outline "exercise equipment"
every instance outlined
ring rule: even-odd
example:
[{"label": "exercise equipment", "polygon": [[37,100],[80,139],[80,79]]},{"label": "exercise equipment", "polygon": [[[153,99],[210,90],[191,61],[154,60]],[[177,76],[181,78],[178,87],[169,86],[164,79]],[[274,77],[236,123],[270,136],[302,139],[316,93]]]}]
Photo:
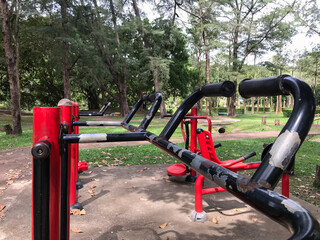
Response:
[{"label": "exercise equipment", "polygon": [[[170,154],[206,178],[214,182],[246,203],[287,228],[293,233],[290,239],[320,239],[320,225],[309,212],[293,201],[273,191],[285,170],[292,164],[294,156],[303,142],[312,124],[315,108],[314,100],[311,88],[305,82],[287,75],[280,76],[265,79],[245,80],[240,83],[239,90],[242,97],[271,96],[292,94],[294,98],[294,109],[288,121],[271,147],[266,153],[260,165],[250,179],[245,178],[230,170],[169,141],[172,135],[190,109],[203,97],[213,97],[220,96],[231,97],[235,92],[235,85],[229,81],[205,85],[193,92],[179,107],[162,131],[159,136],[152,133],[143,128],[144,124],[133,126],[127,122],[123,122],[119,125],[132,133],[69,134],[61,130],[59,137],[61,161],[65,161],[68,156],[68,145],[72,143],[129,141],[146,140]],[[37,229],[41,233],[33,231],[33,239],[42,239],[37,237],[48,231],[52,239],[68,239],[67,231],[69,227],[66,222],[56,218],[47,220],[48,216],[40,210],[39,214],[33,214],[33,230]],[[51,161],[51,154],[59,155],[59,153],[53,152],[48,143],[39,141],[43,138],[43,134],[39,133],[34,143],[35,148],[39,142],[41,150],[34,150],[34,160],[37,160],[37,155],[50,149],[50,156],[44,161]],[[50,189],[56,180],[50,175],[45,177],[43,181],[50,182]],[[53,232],[49,225],[60,225],[60,231]],[[51,198],[46,201],[40,202],[46,206],[50,204]],[[51,220],[60,221],[51,224]],[[60,115],[59,111],[51,114]],[[34,169],[34,174],[37,174],[37,169]],[[34,223],[41,224],[35,227]],[[59,217],[65,217],[64,213]],[[60,116],[53,116],[54,119]],[[61,205],[66,203],[61,201]],[[43,221],[38,221],[40,217]],[[41,191],[37,194],[41,195]],[[33,206],[38,209],[38,206]]]}]

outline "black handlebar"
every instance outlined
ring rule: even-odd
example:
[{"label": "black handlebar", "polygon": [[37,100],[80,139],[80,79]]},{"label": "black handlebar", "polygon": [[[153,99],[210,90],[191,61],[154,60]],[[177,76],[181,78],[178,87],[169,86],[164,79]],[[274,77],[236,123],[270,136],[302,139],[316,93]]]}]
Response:
[{"label": "black handlebar", "polygon": [[[251,182],[258,185],[265,184],[269,185],[269,189],[274,189],[282,174],[292,162],[295,154],[303,142],[311,127],[315,111],[315,103],[312,90],[304,81],[287,75],[282,75],[277,77],[271,78],[252,80],[245,80],[240,84],[241,86],[240,94],[244,97],[257,96],[270,96],[291,93],[294,99],[294,107],[291,116],[270,149],[265,155],[261,164],[252,177],[250,181]],[[267,91],[274,91],[273,93],[267,94]]]},{"label": "black handlebar", "polygon": [[208,96],[212,97],[215,96],[223,96],[228,97],[232,96],[235,92],[236,86],[230,81],[223,81],[225,82],[215,83],[205,85],[198,89],[190,95],[185,100],[179,107],[174,114],[162,131],[159,136],[164,138],[168,140],[172,135],[190,109],[203,97]]},{"label": "black handlebar", "polygon": [[235,88],[234,84],[230,81],[224,81],[224,82],[209,84],[203,85],[200,89],[200,90],[205,97],[214,97],[219,96],[230,97],[234,94],[236,89]]},{"label": "black handlebar", "polygon": [[155,115],[159,108],[162,101],[162,94],[160,93],[154,93],[156,94],[144,95],[137,101],[137,102],[131,110],[127,115],[123,121],[123,125],[128,124],[136,113],[143,103],[144,102],[148,101],[149,102],[153,102],[153,103],[144,119],[142,121],[140,125],[141,128],[146,129]]},{"label": "black handlebar", "polygon": [[244,159],[246,160],[256,155],[256,152],[252,151],[254,152],[251,152],[243,156]]},{"label": "black handlebar", "polygon": [[111,104],[111,102],[106,102],[99,111],[100,112],[91,112],[81,111],[79,112],[79,116],[103,116],[108,108]]},{"label": "black handlebar", "polygon": [[289,93],[283,86],[283,79],[289,75],[280,75],[280,76],[268,78],[256,79],[246,79],[242,81],[239,85],[239,92],[241,96],[245,98],[261,96],[271,96],[284,95],[288,95]]},{"label": "black handlebar", "polygon": [[143,100],[141,101],[146,101],[153,102],[156,98],[156,94],[150,94],[148,95],[143,95],[141,99]]}]

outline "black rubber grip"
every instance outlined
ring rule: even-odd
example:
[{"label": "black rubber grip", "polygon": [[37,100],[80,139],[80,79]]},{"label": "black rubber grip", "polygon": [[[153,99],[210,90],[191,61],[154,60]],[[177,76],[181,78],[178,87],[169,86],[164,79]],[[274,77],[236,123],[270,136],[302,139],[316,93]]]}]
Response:
[{"label": "black rubber grip", "polygon": [[207,97],[213,97],[218,96],[231,97],[235,92],[236,88],[233,82],[229,81],[224,81],[224,82],[208,84],[202,86],[201,89],[202,94]]},{"label": "black rubber grip", "polygon": [[252,151],[254,152],[251,152],[243,156],[245,158],[243,159],[248,159],[256,155],[256,152]]},{"label": "black rubber grip", "polygon": [[242,81],[239,85],[239,92],[242,97],[246,98],[262,96],[271,96],[286,95],[290,94],[282,87],[282,81],[284,77],[289,76],[287,75],[282,75],[276,77],[257,79],[246,79]]},{"label": "black rubber grip", "polygon": [[214,148],[218,148],[222,146],[222,144],[220,143],[216,143],[218,144],[214,144]]},{"label": "black rubber grip", "polygon": [[144,95],[142,98],[143,101],[148,101],[153,102],[155,100],[156,96],[156,94],[151,94],[149,95]]}]

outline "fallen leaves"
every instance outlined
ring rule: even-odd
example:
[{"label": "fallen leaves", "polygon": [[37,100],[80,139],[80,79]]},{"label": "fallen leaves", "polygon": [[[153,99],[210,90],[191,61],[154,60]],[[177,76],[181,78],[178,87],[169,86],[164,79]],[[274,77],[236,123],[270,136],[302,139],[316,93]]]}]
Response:
[{"label": "fallen leaves", "polygon": [[92,197],[96,197],[94,190],[95,189],[89,189],[88,192],[91,196]]},{"label": "fallen leaves", "polygon": [[5,209],[6,206],[4,205],[0,205],[0,212],[4,209]]},{"label": "fallen leaves", "polygon": [[218,224],[218,219],[215,217],[214,216],[211,220],[212,223],[217,224]]},{"label": "fallen leaves", "polygon": [[70,209],[70,214],[73,215],[85,215],[86,213],[86,212],[83,208],[82,210],[78,209],[72,209],[71,211]]},{"label": "fallen leaves", "polygon": [[72,228],[71,231],[75,233],[83,233],[83,231],[81,229],[77,228]]},{"label": "fallen leaves", "polygon": [[163,224],[158,227],[162,229],[166,227],[167,227],[168,223],[163,223]]},{"label": "fallen leaves", "polygon": [[2,212],[4,208],[5,210],[6,206],[4,205],[0,205],[0,220],[5,216],[5,212]]},{"label": "fallen leaves", "polygon": [[168,183],[169,183],[171,182],[172,181],[166,178],[163,178],[164,181]]}]

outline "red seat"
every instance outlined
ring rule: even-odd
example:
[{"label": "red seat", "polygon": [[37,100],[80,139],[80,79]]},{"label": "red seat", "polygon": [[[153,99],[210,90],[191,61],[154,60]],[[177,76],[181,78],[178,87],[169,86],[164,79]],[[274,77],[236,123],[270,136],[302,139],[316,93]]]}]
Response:
[{"label": "red seat", "polygon": [[167,171],[168,175],[173,176],[185,176],[187,173],[187,167],[183,164],[175,164],[167,168]]}]

